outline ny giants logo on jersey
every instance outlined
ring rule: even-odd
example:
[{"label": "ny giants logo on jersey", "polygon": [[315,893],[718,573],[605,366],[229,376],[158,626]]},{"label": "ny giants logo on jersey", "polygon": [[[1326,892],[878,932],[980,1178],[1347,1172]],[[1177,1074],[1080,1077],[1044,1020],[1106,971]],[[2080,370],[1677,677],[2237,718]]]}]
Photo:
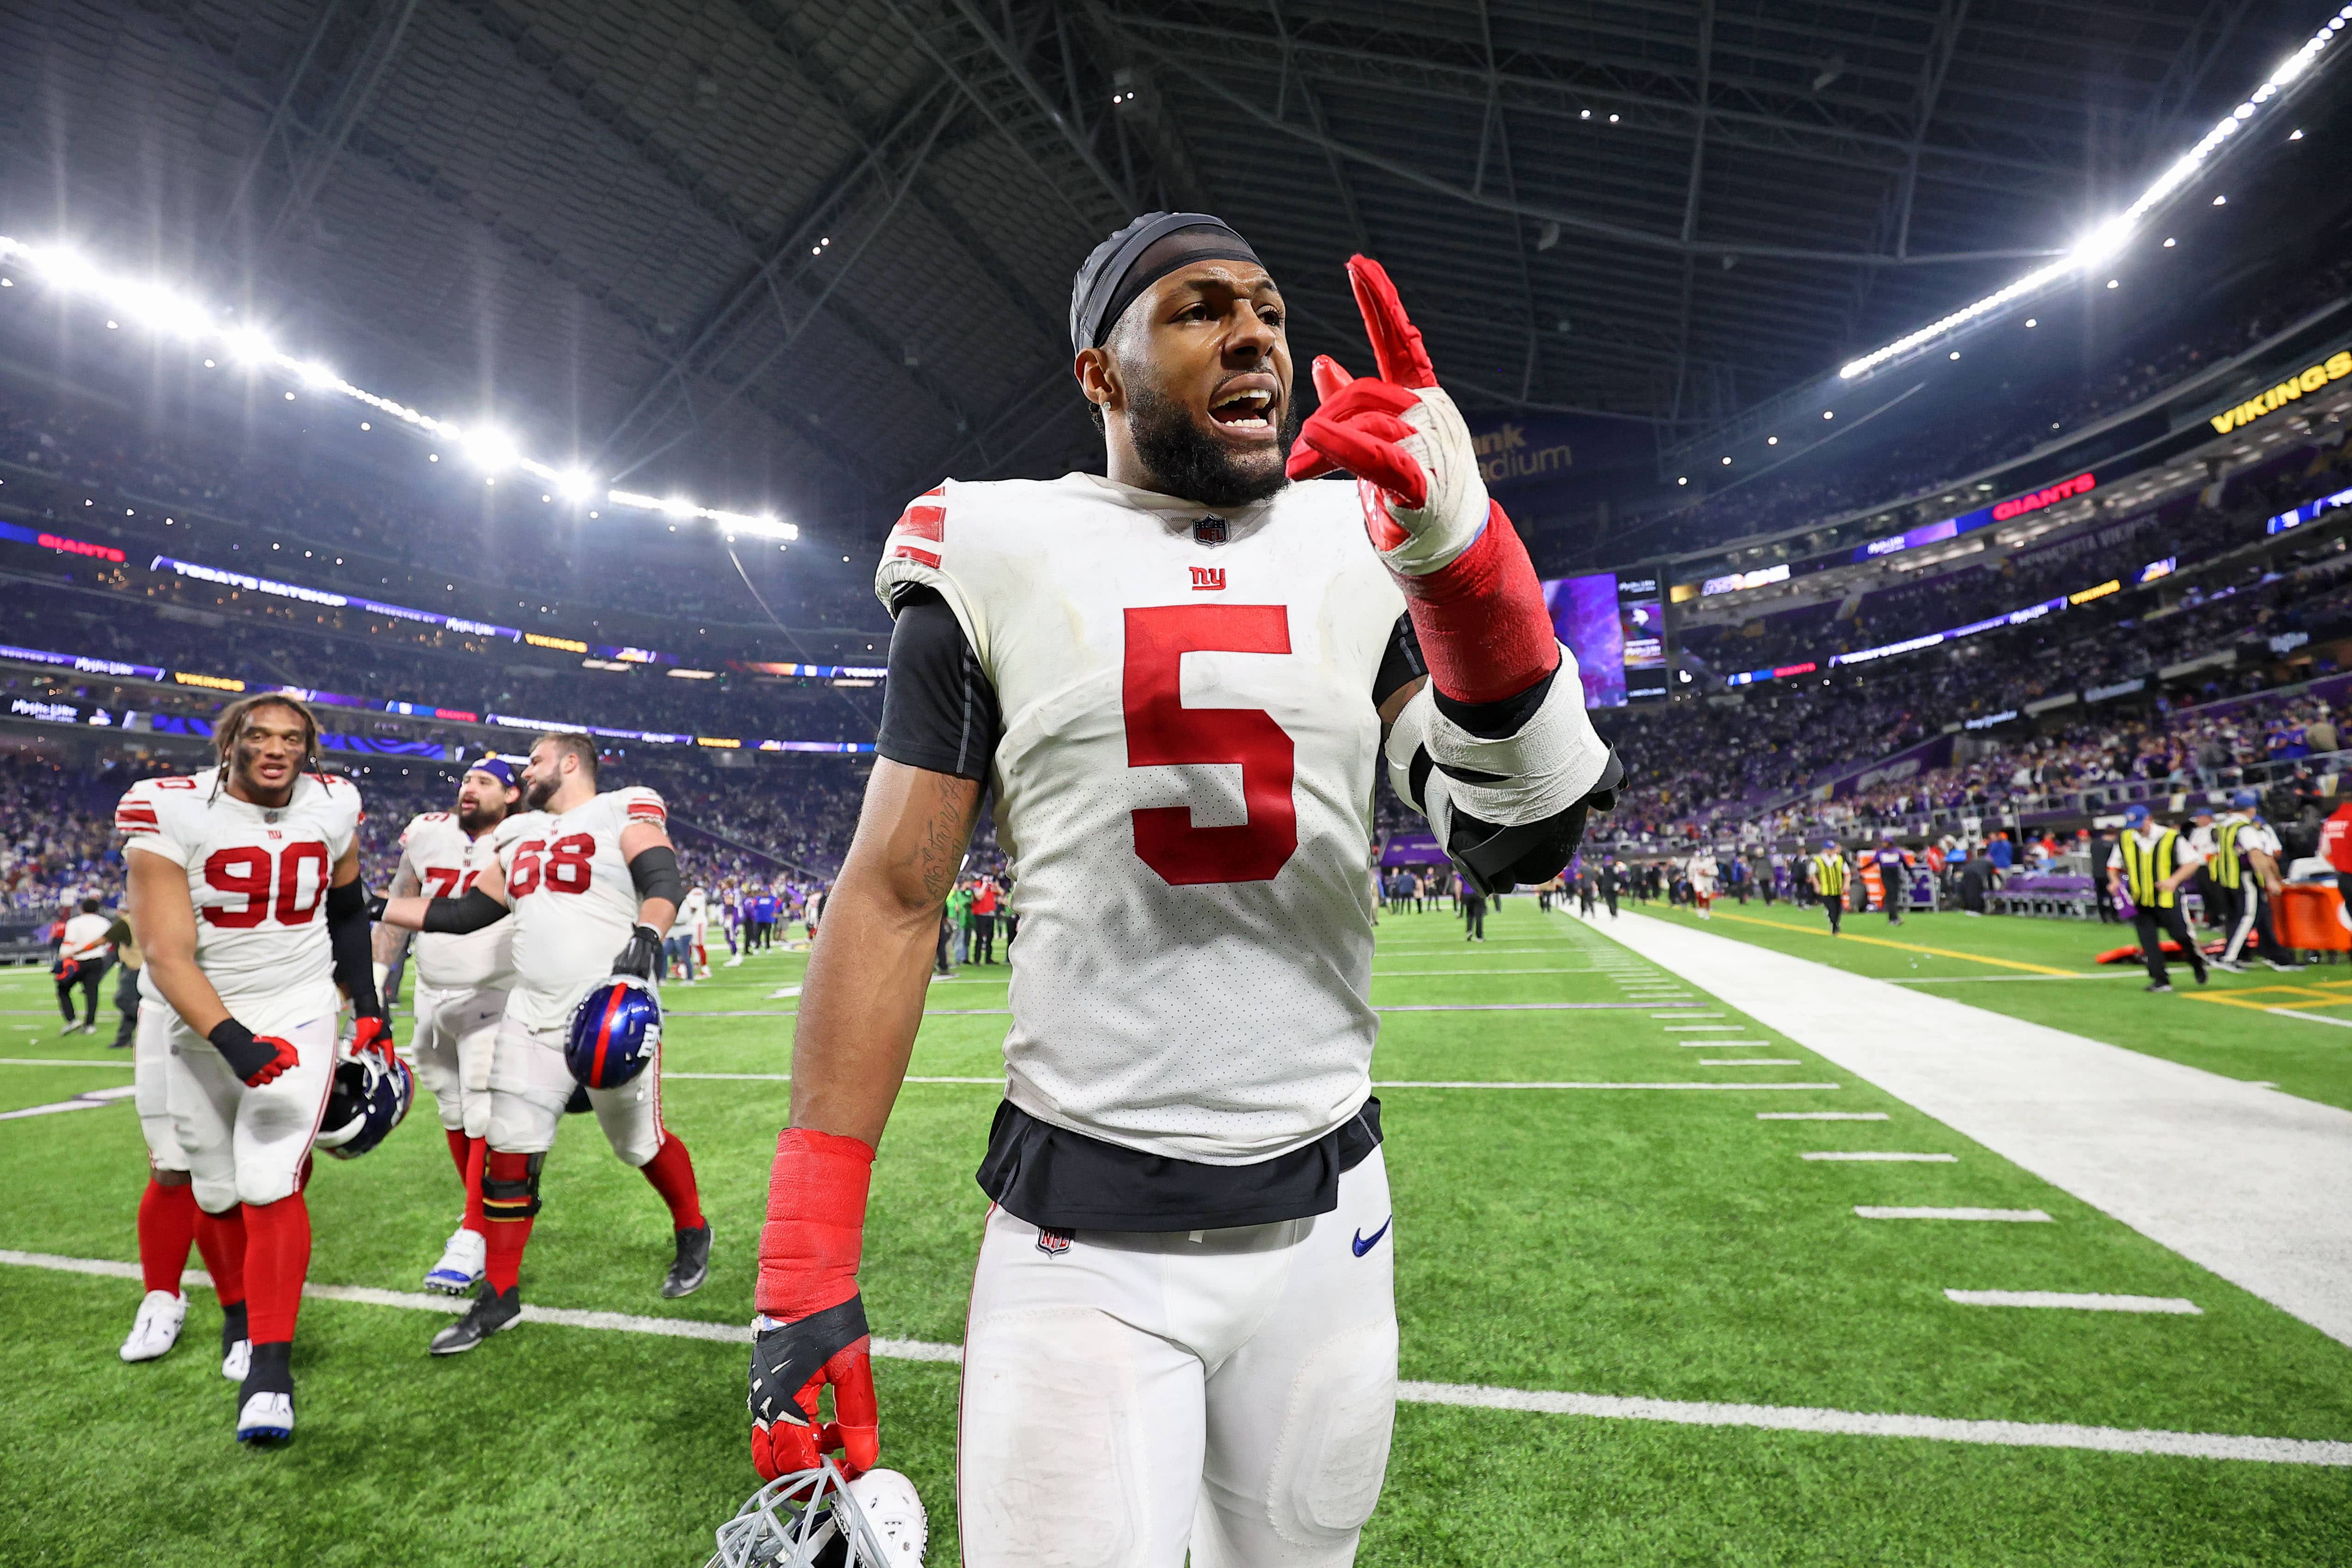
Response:
[{"label": "ny giants logo on jersey", "polygon": [[1196,592],[1223,592],[1227,585],[1225,570],[1221,567],[1209,567],[1194,566],[1190,568],[1192,589]]}]

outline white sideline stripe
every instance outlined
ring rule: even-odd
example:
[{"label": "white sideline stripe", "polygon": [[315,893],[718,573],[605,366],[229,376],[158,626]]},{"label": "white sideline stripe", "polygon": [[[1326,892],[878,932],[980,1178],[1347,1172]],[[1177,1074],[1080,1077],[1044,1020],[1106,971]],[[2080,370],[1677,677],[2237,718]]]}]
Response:
[{"label": "white sideline stripe", "polygon": [[129,1060],[50,1058],[0,1058],[0,1066],[58,1067],[83,1067],[130,1069],[134,1064]]},{"label": "white sideline stripe", "polygon": [[[1865,1436],[1921,1438],[2001,1447],[2032,1447],[2338,1468],[2352,1467],[2352,1442],[1864,1413],[1816,1408],[1666,1400],[1410,1381],[1398,1384],[1399,1400],[1412,1404],[1683,1425]],[[524,1321],[607,1331],[635,1332],[736,1344],[749,1342],[749,1326],[525,1306]],[[466,1306],[460,1299],[316,1283],[305,1285],[306,1297],[452,1315]],[[137,1264],[0,1249],[0,1264],[134,1280],[142,1277]],[[886,1359],[952,1364],[961,1361],[960,1345],[877,1337],[871,1342],[874,1354]],[[203,1270],[189,1270],[183,1284],[210,1287]]]},{"label": "white sideline stripe", "polygon": [[1801,1060],[1795,1058],[1699,1058],[1696,1065],[1706,1067],[1749,1067],[1802,1065]]},{"label": "white sideline stripe", "polygon": [[[1926,987],[1897,986],[1742,942],[1630,913],[1605,934],[1642,956],[1688,974],[1707,996],[1801,1046],[1843,1074],[1869,1083],[2021,1169],[2347,1345],[2352,1345],[2352,1111],[1963,1003]],[[2116,1007],[2147,1006],[2118,996]]]},{"label": "white sideline stripe", "polygon": [[1883,1112],[1855,1112],[1822,1110],[1819,1111],[1770,1111],[1756,1113],[1759,1120],[1814,1121],[1883,1121],[1890,1120],[1889,1114]]},{"label": "white sideline stripe", "polygon": [[1806,1161],[1827,1162],[1879,1162],[1957,1163],[1958,1156],[1950,1153],[1867,1151],[1833,1152],[1804,1152],[1800,1157]]},{"label": "white sideline stripe", "polygon": [[66,1100],[0,1112],[0,1121],[35,1117],[98,1107],[130,1098],[136,1092],[135,1086],[123,1085],[86,1092]]},{"label": "white sideline stripe", "polygon": [[1927,1207],[1856,1205],[1853,1211],[1858,1216],[1875,1219],[1909,1219],[2034,1223],[2054,1223],[2052,1216],[2040,1209],[2019,1210],[1969,1207]]},{"label": "white sideline stripe", "polygon": [[2111,1294],[2033,1291],[1970,1290],[1948,1289],[1943,1293],[1955,1303],[1984,1306],[2065,1309],[2202,1316],[2201,1309],[2187,1299]]}]

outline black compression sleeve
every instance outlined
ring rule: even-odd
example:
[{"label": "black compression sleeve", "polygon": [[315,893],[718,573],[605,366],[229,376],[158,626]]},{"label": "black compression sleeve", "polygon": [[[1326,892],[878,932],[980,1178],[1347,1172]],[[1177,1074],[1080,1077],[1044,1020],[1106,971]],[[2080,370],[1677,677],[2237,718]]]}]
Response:
[{"label": "black compression sleeve", "polygon": [[325,914],[335,980],[352,1000],[356,1016],[383,1017],[383,1010],[373,982],[367,894],[362,880],[355,877],[351,882],[330,888],[325,900]]},{"label": "black compression sleeve", "polygon": [[655,846],[641,852],[627,863],[634,888],[641,901],[655,899],[666,900],[675,906],[682,905],[687,889],[673,848],[668,846]]},{"label": "black compression sleeve", "polygon": [[1003,731],[998,697],[954,615],[937,590],[919,586],[906,591],[897,604],[877,753],[904,765],[984,782]]},{"label": "black compression sleeve", "polygon": [[457,898],[436,898],[428,900],[420,928],[425,932],[443,934],[467,934],[486,928],[509,914],[509,907],[478,887]]}]

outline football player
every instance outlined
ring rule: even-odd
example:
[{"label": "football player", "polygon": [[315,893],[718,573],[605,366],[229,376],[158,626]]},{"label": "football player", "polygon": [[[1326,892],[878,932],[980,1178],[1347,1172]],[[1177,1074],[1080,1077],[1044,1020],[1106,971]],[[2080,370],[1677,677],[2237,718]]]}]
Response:
[{"label": "football player", "polygon": [[[538,738],[520,777],[523,812],[507,817],[491,836],[492,853],[471,888],[453,897],[389,899],[379,919],[404,929],[465,936],[513,915],[513,981],[492,1054],[483,1198],[487,1237],[484,1281],[467,1313],[433,1336],[432,1353],[462,1353],[520,1320],[520,1264],[540,1205],[541,1173],[568,1102],[579,1089],[566,1064],[564,1047],[573,1010],[589,990],[613,974],[628,974],[657,986],[664,962],[664,939],[685,891],[659,795],[641,786],[598,793],[595,742],[583,734],[551,733]],[[670,1209],[675,1233],[674,1258],[660,1289],[666,1298],[688,1295],[708,1279],[710,1238],[688,1149],[661,1121],[658,1056],[648,1068],[622,1087],[584,1091],[616,1157],[642,1172]]]},{"label": "football player", "polygon": [[[425,934],[415,939],[416,985],[413,1002],[410,1055],[417,1078],[433,1095],[464,1194],[463,1217],[423,1281],[427,1290],[458,1296],[474,1290],[485,1274],[486,1245],[481,1194],[490,1110],[489,1080],[494,1044],[513,980],[511,922],[499,922],[469,935]],[[393,896],[455,897],[470,889],[492,861],[490,836],[520,798],[513,765],[503,758],[487,756],[469,765],[460,782],[455,812],[421,812],[402,831],[401,859],[387,890]],[[389,970],[409,945],[410,932],[382,924],[374,931],[373,953],[380,995]]]},{"label": "football player", "polygon": [[1718,874],[1718,866],[1711,847],[1702,845],[1687,862],[1684,869],[1691,889],[1693,905],[1699,919],[1711,919],[1711,907]]},{"label": "football player", "polygon": [[131,921],[145,956],[134,1067],[136,1100],[160,1185],[184,1168],[196,1205],[213,1220],[206,1258],[231,1321],[225,1374],[238,1375],[235,1319],[241,1305],[246,1342],[236,1433],[240,1441],[286,1440],[294,1429],[290,1352],[312,1238],[303,1190],[313,1140],[334,1079],[339,987],[357,1014],[355,1048],[392,1055],[392,1037],[373,984],[357,846],[360,796],[350,782],[320,770],[317,721],[303,702],[268,693],[232,702],[215,723],[219,765],[210,778],[157,777],[135,784],[116,808],[128,866]]},{"label": "football player", "polygon": [[[1574,658],[1556,640],[1528,553],[1483,487],[1475,449],[1383,271],[1361,257],[1348,264],[1380,374],[1359,381],[1327,358],[1314,367],[1321,405],[1285,458],[1297,416],[1283,298],[1241,234],[1206,214],[1149,214],[1097,247],[1076,278],[1070,315],[1076,378],[1107,435],[1108,476],[940,486],[910,504],[886,542],[877,588],[896,619],[877,762],[852,848],[826,902],[796,1022],[790,1123],[780,1138],[760,1257],[750,1389],[754,1466],[774,1477],[839,1446],[851,1473],[876,1464],[879,1436],[857,1274],[870,1168],[918,1033],[939,920],[986,791],[1011,861],[1018,921],[1006,1079],[979,1179],[988,1196],[963,1360],[959,1458],[962,1561],[973,1568],[1034,1563],[1038,1541],[1082,1534],[1087,1560],[1133,1565],[1347,1564],[1382,1486],[1396,1389],[1395,1238],[1369,1070],[1379,1019],[1370,1005],[1372,784],[1380,762],[1475,886],[1493,891],[1557,875],[1622,772],[1588,722]],[[1358,482],[1299,483],[1343,467]]]}]

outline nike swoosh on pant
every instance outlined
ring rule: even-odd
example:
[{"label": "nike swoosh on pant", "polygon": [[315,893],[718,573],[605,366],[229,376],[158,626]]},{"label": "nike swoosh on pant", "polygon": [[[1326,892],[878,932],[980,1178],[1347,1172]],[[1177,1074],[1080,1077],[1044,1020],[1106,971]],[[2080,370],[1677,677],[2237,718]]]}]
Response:
[{"label": "nike swoosh on pant", "polygon": [[1368,1254],[1388,1232],[1392,1222],[1392,1215],[1367,1239],[1359,1229],[1351,1237],[1351,1246],[1355,1256],[1360,1258]]}]

